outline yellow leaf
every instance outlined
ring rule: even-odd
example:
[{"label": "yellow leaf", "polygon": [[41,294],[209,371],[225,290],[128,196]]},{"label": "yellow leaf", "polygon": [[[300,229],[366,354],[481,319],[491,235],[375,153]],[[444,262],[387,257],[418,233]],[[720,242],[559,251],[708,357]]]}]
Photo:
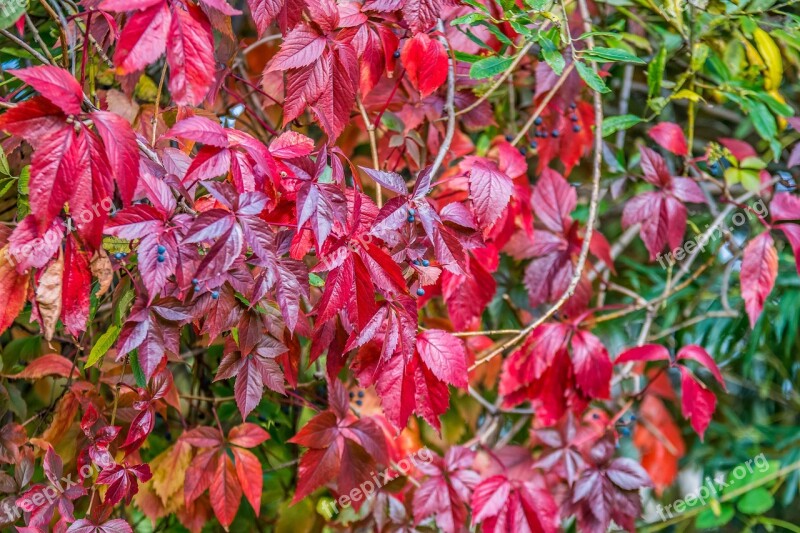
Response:
[{"label": "yellow leaf", "polygon": [[184,504],[184,485],[185,475],[192,458],[191,446],[183,441],[179,441],[153,459],[150,464],[153,477],[151,482],[153,490],[161,500],[168,513],[174,512]]},{"label": "yellow leaf", "polygon": [[775,42],[769,34],[761,28],[755,28],[753,35],[758,51],[763,59],[767,69],[767,76],[765,79],[765,88],[768,90],[777,89],[780,85],[783,75],[783,65],[780,50]]},{"label": "yellow leaf", "polygon": [[671,99],[674,100],[684,99],[689,100],[693,102],[704,101],[704,100],[700,95],[693,91],[687,89],[683,89],[673,95],[672,95]]}]

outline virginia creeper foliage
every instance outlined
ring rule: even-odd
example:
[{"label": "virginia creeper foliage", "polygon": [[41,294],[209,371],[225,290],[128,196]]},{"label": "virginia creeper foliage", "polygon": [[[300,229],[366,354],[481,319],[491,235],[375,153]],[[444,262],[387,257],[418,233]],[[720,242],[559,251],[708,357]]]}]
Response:
[{"label": "virginia creeper foliage", "polygon": [[[752,493],[729,492],[670,521],[694,520],[693,527],[791,527],[800,463],[779,456],[796,446],[800,429],[783,414],[798,407],[800,200],[796,190],[800,153],[796,113],[800,17],[791,11],[793,2],[700,0],[662,5],[578,0],[30,0],[0,10],[0,370],[0,524],[28,532],[281,531],[605,532],[613,526],[629,531],[660,518],[645,506],[668,498],[683,467],[723,470],[776,444],[772,473],[748,479]],[[760,405],[747,416],[740,405],[744,396]]]}]

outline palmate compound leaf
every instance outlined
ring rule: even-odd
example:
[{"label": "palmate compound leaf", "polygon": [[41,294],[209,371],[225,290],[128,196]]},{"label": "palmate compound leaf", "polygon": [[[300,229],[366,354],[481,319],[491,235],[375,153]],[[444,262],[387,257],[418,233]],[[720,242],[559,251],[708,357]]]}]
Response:
[{"label": "palmate compound leaf", "polygon": [[431,464],[420,464],[419,469],[428,476],[414,492],[413,511],[415,522],[419,523],[434,515],[437,526],[446,533],[455,533],[462,530],[468,518],[468,506],[474,488],[481,480],[480,474],[474,470],[475,452],[461,446],[452,446],[442,459],[436,456]]},{"label": "palmate compound leaf", "polygon": [[628,201],[623,211],[622,224],[625,229],[637,223],[641,224],[640,235],[650,254],[650,259],[654,260],[667,244],[671,250],[682,245],[686,224],[687,212],[684,202],[705,203],[705,197],[696,182],[689,178],[675,177],[671,176],[662,157],[649,148],[640,147],[644,180],[656,186],[657,190],[640,194]]},{"label": "palmate compound leaf", "polygon": [[[331,408],[318,414],[307,423],[290,441],[307,448],[300,460],[297,489],[292,502],[297,503],[317,488],[323,485],[335,486],[337,494],[347,494],[364,482],[370,480],[380,465],[387,465],[388,460],[386,439],[380,426],[370,417],[357,418],[347,410],[346,401],[336,401],[337,396],[346,398],[341,383],[334,381],[330,383],[331,397]],[[364,499],[352,501],[355,507],[359,509]]]}]

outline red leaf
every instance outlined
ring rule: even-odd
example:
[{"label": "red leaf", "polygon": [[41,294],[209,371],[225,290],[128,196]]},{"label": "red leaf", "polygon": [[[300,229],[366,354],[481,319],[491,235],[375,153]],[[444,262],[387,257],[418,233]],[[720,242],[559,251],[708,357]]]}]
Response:
[{"label": "red leaf", "polygon": [[679,156],[684,156],[688,154],[688,150],[687,141],[681,127],[675,123],[667,122],[662,122],[649,130],[649,134],[652,139],[664,148],[673,153]]},{"label": "red leaf", "polygon": [[0,115],[0,129],[28,140],[34,147],[38,147],[41,142],[63,127],[66,118],[61,109],[53,104],[45,98],[40,96],[36,96],[28,100],[24,101]]},{"label": "red leaf", "polygon": [[96,480],[96,483],[102,485],[109,485],[105,495],[104,503],[108,505],[114,505],[124,500],[125,504],[130,504],[133,497],[138,491],[138,483],[148,481],[152,476],[149,466],[146,464],[132,466],[116,464],[101,471]]},{"label": "red leaf", "polygon": [[256,516],[260,514],[262,488],[263,482],[263,475],[261,463],[254,454],[241,448],[232,448],[232,452],[234,456],[237,476],[243,492],[245,496],[255,511]]},{"label": "red leaf", "polygon": [[62,321],[67,331],[77,338],[86,328],[86,324],[89,316],[91,283],[92,279],[87,252],[78,248],[78,244],[73,235],[68,235],[66,243],[64,257],[64,270],[62,282]]},{"label": "red leaf", "polygon": [[447,52],[441,42],[436,39],[432,39],[425,33],[417,33],[406,42],[401,53],[401,61],[413,86],[419,90],[423,98],[428,96],[440,87],[447,79],[449,62]]},{"label": "red leaf", "polygon": [[598,338],[590,333],[582,331],[576,331],[571,339],[572,358],[577,384],[585,394],[593,398],[608,399],[610,392],[610,383],[612,375],[612,365],[606,348]]},{"label": "red leaf", "polygon": [[177,7],[173,8],[173,15],[169,33],[169,45],[167,49],[167,60],[170,66],[169,90],[176,103],[180,105],[199,105],[204,99],[215,78],[214,39],[208,17],[197,7],[187,3],[187,11]]},{"label": "red leaf", "polygon": [[457,387],[466,389],[468,382],[466,355],[463,342],[445,331],[432,329],[421,332],[417,337],[417,350],[422,361],[429,370],[440,380]]},{"label": "red leaf", "polygon": [[273,140],[269,146],[269,151],[274,157],[282,159],[290,159],[310,155],[314,148],[314,141],[310,138],[302,134],[292,131],[286,131]]},{"label": "red leaf", "polygon": [[475,453],[459,446],[454,446],[448,450],[445,461],[435,458],[433,464],[420,465],[420,469],[430,476],[415,490],[413,504],[414,520],[418,523],[434,515],[438,527],[446,533],[455,533],[464,527],[468,514],[468,506],[473,489],[480,480],[480,475],[472,469]]},{"label": "red leaf", "polygon": [[326,45],[325,37],[308,25],[301,24],[287,34],[284,38],[280,50],[272,59],[267,67],[266,72],[281,71],[308,66],[315,62],[321,57]]},{"label": "red leaf", "polygon": [[764,303],[774,286],[778,270],[778,258],[772,237],[767,230],[750,241],[744,249],[740,276],[742,296],[745,302],[746,310],[750,320],[751,327],[754,327],[763,309]]},{"label": "red leaf", "polygon": [[68,71],[54,66],[45,65],[18,70],[12,69],[7,71],[32,87],[51,102],[69,115],[76,115],[81,113],[81,105],[83,98],[83,92],[80,85]]},{"label": "red leaf", "polygon": [[15,227],[8,240],[8,252],[15,263],[18,272],[23,272],[32,267],[41,268],[59,251],[64,235],[64,225],[60,219],[55,219],[45,231],[40,231],[38,223],[33,216],[28,215]]},{"label": "red leaf", "polygon": [[38,379],[42,377],[53,375],[67,378],[71,372],[73,376],[80,376],[79,370],[74,366],[72,361],[58,354],[47,354],[35,359],[21,371],[15,374],[4,374],[7,378],[14,379]]},{"label": "red leaf", "polygon": [[629,362],[635,362],[656,361],[660,360],[669,361],[670,359],[669,351],[664,346],[652,344],[647,344],[641,346],[632,348],[623,352],[615,359],[614,364],[619,364]]},{"label": "red leaf", "polygon": [[639,410],[639,415],[645,422],[635,426],[633,437],[633,443],[639,449],[642,467],[647,471],[655,487],[656,492],[659,496],[662,491],[671,485],[677,477],[679,469],[678,461],[685,455],[685,446],[680,430],[662,401],[653,395],[648,394],[644,399]]},{"label": "red leaf", "polygon": [[532,202],[537,216],[548,229],[557,233],[567,231],[572,222],[571,213],[575,208],[577,201],[577,194],[575,189],[557,172],[551,169],[544,169],[533,191]]},{"label": "red leaf", "polygon": [[244,448],[252,448],[261,444],[271,437],[263,428],[251,423],[244,423],[231,429],[228,434],[228,439],[231,444]]},{"label": "red leaf", "polygon": [[481,530],[487,533],[504,533],[512,531],[529,531],[533,533],[555,533],[559,526],[558,507],[550,492],[535,482],[512,481],[502,474],[484,480],[476,487],[472,497],[474,514],[473,523],[482,524]]},{"label": "red leaf", "polygon": [[196,456],[187,470],[184,485],[184,497],[187,507],[198,498],[209,488],[215,476],[219,453],[215,448],[201,453]]},{"label": "red leaf", "polygon": [[321,449],[308,449],[300,459],[297,486],[292,503],[297,503],[320,486],[331,482],[337,479],[340,471],[340,458],[341,448],[338,440],[332,443],[329,447]]},{"label": "red leaf", "polygon": [[117,43],[113,60],[120,74],[129,74],[141,70],[159,58],[165,51],[171,24],[171,15],[167,2],[160,2],[151,7],[133,14],[128,20],[124,27]]},{"label": "red leaf", "polygon": [[493,162],[476,158],[469,173],[469,190],[475,214],[482,228],[487,228],[497,220],[507,207],[514,188],[512,180],[505,173],[501,172]]},{"label": "red leaf", "polygon": [[681,405],[683,416],[690,420],[692,427],[700,437],[702,442],[704,433],[709,424],[716,407],[716,396],[697,380],[687,368],[680,367],[682,392]]},{"label": "red leaf", "polygon": [[[409,28],[416,34],[430,30],[442,13],[443,9],[450,3],[445,0],[406,0],[402,5],[403,17],[408,24]],[[376,0],[374,10],[385,11],[383,10],[393,11],[398,8],[381,9],[378,5],[379,0]]]},{"label": "red leaf", "polygon": [[209,490],[212,507],[215,515],[223,527],[227,529],[232,522],[238,510],[240,504],[242,493],[242,488],[238,482],[236,470],[232,461],[227,454],[221,453],[219,457],[214,475]]},{"label": "red leaf", "polygon": [[72,196],[82,175],[88,165],[88,147],[84,137],[77,135],[72,125],[65,124],[59,131],[47,136],[38,143],[31,163],[30,198],[31,209],[42,229],[48,227]]},{"label": "red leaf", "polygon": [[225,130],[220,124],[205,117],[199,116],[192,116],[177,122],[163,137],[167,137],[188,139],[197,142],[221,148],[226,148],[230,146],[227,134]]},{"label": "red leaf", "polygon": [[715,362],[705,349],[697,345],[686,345],[678,351],[676,359],[679,360],[694,360],[708,369],[725,390],[726,388],[725,382],[719,369]]}]

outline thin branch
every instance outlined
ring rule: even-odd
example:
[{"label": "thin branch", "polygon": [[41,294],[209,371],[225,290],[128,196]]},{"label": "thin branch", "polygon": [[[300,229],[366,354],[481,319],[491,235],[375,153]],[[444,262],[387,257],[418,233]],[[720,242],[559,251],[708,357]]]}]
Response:
[{"label": "thin branch", "polygon": [[18,46],[31,54],[36,59],[44,64],[50,64],[49,60],[37,51],[11,33],[6,30],[0,30],[0,35],[2,35],[13,42]]},{"label": "thin branch", "polygon": [[[533,40],[523,47],[508,68],[492,85],[481,97],[471,104],[455,113],[455,116],[459,116],[467,113],[475,109],[488,99],[491,95],[499,89],[507,79],[511,76],[518,65],[527,54],[535,43]],[[542,26],[542,30],[546,29],[548,23]]]},{"label": "thin branch", "polygon": [[63,15],[57,14],[53,7],[49,4],[47,0],[40,0],[40,3],[54,21],[58,27],[60,40],[62,48],[62,55],[61,53],[62,64],[65,69],[69,69],[69,59],[68,55],[69,51],[68,43],[66,33],[66,22],[63,18]]},{"label": "thin branch", "polygon": [[448,42],[445,37],[445,30],[443,22],[440,18],[437,24],[437,29],[440,33],[439,40],[447,50],[448,56],[448,65],[447,94],[444,109],[447,115],[447,121],[445,138],[439,148],[439,151],[431,168],[430,174],[432,178],[435,176],[442,164],[450,148],[454,136],[455,128],[455,112],[454,108],[455,88],[455,68],[453,55]]},{"label": "thin branch", "polygon": [[522,128],[516,136],[511,142],[512,145],[516,145],[522,140],[533,125],[535,121],[541,114],[555,94],[558,91],[574,68],[575,63],[573,61],[565,68],[553,87],[546,94]]}]

